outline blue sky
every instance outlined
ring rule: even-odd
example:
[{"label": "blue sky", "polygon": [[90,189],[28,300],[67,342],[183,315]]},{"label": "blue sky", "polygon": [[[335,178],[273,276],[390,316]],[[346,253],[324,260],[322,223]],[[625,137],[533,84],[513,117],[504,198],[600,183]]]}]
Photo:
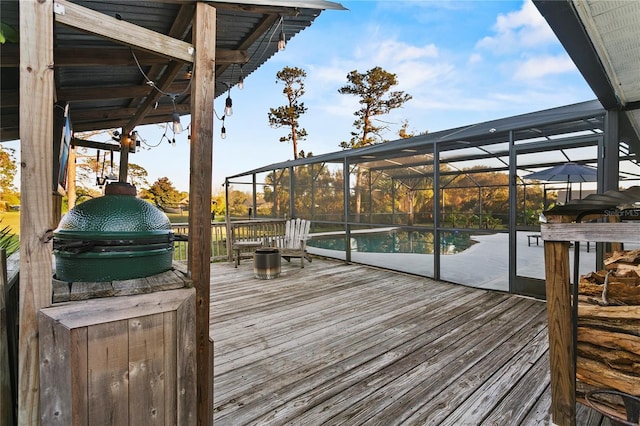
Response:
[{"label": "blue sky", "polygon": [[[436,131],[593,99],[594,95],[534,5],[529,1],[434,1],[363,0],[339,2],[349,10],[326,10],[310,26],[291,39],[284,51],[276,53],[267,63],[245,79],[244,90],[232,89],[234,115],[226,119],[227,139],[219,139],[220,121],[214,123],[213,192],[221,191],[225,177],[269,164],[293,159],[292,144],[279,142],[279,138],[288,133],[285,129],[271,129],[266,118],[269,108],[285,104],[281,84],[276,84],[275,74],[285,66],[302,68],[306,71],[304,103],[308,109],[299,122],[308,131],[308,138],[298,148],[316,155],[340,150],[339,142],[349,139],[358,106],[356,97],[338,94],[338,88],[347,83],[346,75],[353,70],[364,72],[376,66],[396,74],[399,84],[395,89],[409,93],[414,99],[382,119],[390,123],[386,139],[397,139],[397,132],[403,120],[408,120],[411,132]],[[178,190],[188,191],[189,173],[189,148],[186,132],[176,136],[176,145],[160,142],[162,131],[159,126],[141,126],[137,130],[150,147],[130,156],[130,161],[145,167],[149,173],[149,183],[166,175]],[[219,114],[223,112],[225,97],[215,99],[214,107]],[[185,115],[181,120],[186,127],[191,117]]]},{"label": "blue sky", "polygon": [[[220,189],[225,177],[269,164],[294,158],[292,144],[279,142],[279,138],[288,133],[285,129],[270,129],[267,119],[268,108],[283,105],[286,100],[282,93],[282,85],[275,82],[275,74],[285,66],[295,66],[306,70],[304,102],[308,109],[300,121],[309,136],[298,148],[316,155],[340,150],[339,142],[349,139],[358,106],[356,97],[338,94],[338,88],[347,83],[346,75],[353,70],[363,72],[377,66],[396,74],[399,84],[396,88],[412,95],[413,99],[383,119],[391,124],[386,139],[397,139],[397,131],[404,120],[409,120],[409,129],[416,132],[440,130],[593,99],[594,95],[535,6],[529,1],[340,1],[347,11],[326,10],[310,26],[290,40],[285,50],[278,53],[246,79],[243,91],[232,89],[234,114],[226,119],[227,139],[219,140],[219,121],[214,132],[214,191]],[[185,156],[185,170],[169,177],[177,187],[188,189],[188,152]],[[223,96],[215,101],[216,111],[222,111],[225,102]],[[174,149],[184,149],[184,141]]]}]

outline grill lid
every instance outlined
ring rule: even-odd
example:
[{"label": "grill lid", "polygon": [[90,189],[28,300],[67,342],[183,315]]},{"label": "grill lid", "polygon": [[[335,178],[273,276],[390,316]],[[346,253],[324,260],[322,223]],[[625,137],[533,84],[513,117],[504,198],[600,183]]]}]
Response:
[{"label": "grill lid", "polygon": [[146,201],[135,197],[135,188],[131,191],[125,186],[126,191],[107,191],[106,195],[77,205],[64,216],[54,234],[54,252],[56,259],[56,276],[59,280],[73,282],[97,282],[117,280],[126,280],[154,275],[169,270],[172,266],[173,241],[174,236],[169,219],[162,211]]},{"label": "grill lid", "polygon": [[83,252],[94,249],[98,251],[112,250],[118,246],[151,246],[159,244],[168,245],[173,241],[173,234],[168,217],[159,209],[147,201],[135,197],[120,187],[109,189],[106,195],[79,204],[69,211],[61,220],[58,227],[54,233],[54,245],[57,249],[75,252]]}]

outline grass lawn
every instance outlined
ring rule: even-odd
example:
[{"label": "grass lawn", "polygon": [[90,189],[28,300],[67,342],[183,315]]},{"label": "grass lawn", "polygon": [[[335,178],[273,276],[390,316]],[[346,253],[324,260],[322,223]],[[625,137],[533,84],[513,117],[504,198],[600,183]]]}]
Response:
[{"label": "grass lawn", "polygon": [[188,214],[172,213],[165,213],[166,215],[169,219],[171,223],[188,223],[189,218]]},{"label": "grass lawn", "polygon": [[19,236],[20,228],[20,211],[11,211],[9,212],[0,212],[0,229],[6,226],[10,227],[13,233]]},{"label": "grass lawn", "polygon": [[[9,226],[14,234],[19,235],[20,229],[20,211],[11,211],[9,212],[0,212],[0,229],[4,228],[5,226]],[[189,218],[188,214],[181,214],[166,214],[171,222],[172,223],[188,223]],[[217,220],[218,221],[224,222],[224,217]]]}]

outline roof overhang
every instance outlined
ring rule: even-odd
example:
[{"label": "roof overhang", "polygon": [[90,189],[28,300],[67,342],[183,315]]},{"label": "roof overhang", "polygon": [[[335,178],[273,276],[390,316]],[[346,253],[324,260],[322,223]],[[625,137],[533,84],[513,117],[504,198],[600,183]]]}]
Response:
[{"label": "roof overhang", "polygon": [[[605,109],[622,111],[627,122],[634,130],[637,141],[640,131],[640,2],[620,0],[534,0],[534,4],[549,24],[571,58]],[[635,153],[640,153],[640,147],[636,144],[632,147]]]},{"label": "roof overhang", "polygon": [[[174,111],[181,115],[190,114],[190,80],[193,73],[193,59],[192,36],[195,0],[146,1],[142,0],[56,0],[53,9],[54,36],[53,40],[55,96],[59,103],[68,104],[74,131],[96,131],[116,128],[130,132],[138,125],[169,122]],[[323,0],[255,0],[235,1],[219,0],[207,2],[216,9],[215,95],[220,96],[237,84],[241,76],[247,77],[278,52],[279,35],[284,34],[287,41],[310,25],[326,9],[343,10],[341,4]],[[0,48],[0,84],[2,91],[0,106],[0,141],[19,139],[19,96],[20,66],[19,43],[9,40]],[[0,15],[3,23],[19,32],[19,13],[22,2],[18,0],[0,0]]]}]

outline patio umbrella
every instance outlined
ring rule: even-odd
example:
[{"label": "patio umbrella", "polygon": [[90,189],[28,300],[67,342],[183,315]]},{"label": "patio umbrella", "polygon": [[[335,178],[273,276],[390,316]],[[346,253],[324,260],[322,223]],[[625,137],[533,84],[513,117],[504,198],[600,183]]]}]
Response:
[{"label": "patio umbrella", "polygon": [[570,193],[571,183],[576,182],[593,182],[597,181],[597,169],[592,167],[570,162],[568,162],[563,164],[557,165],[550,168],[529,174],[523,177],[526,179],[546,181],[565,182],[567,183],[567,193],[565,202],[570,199]]}]

